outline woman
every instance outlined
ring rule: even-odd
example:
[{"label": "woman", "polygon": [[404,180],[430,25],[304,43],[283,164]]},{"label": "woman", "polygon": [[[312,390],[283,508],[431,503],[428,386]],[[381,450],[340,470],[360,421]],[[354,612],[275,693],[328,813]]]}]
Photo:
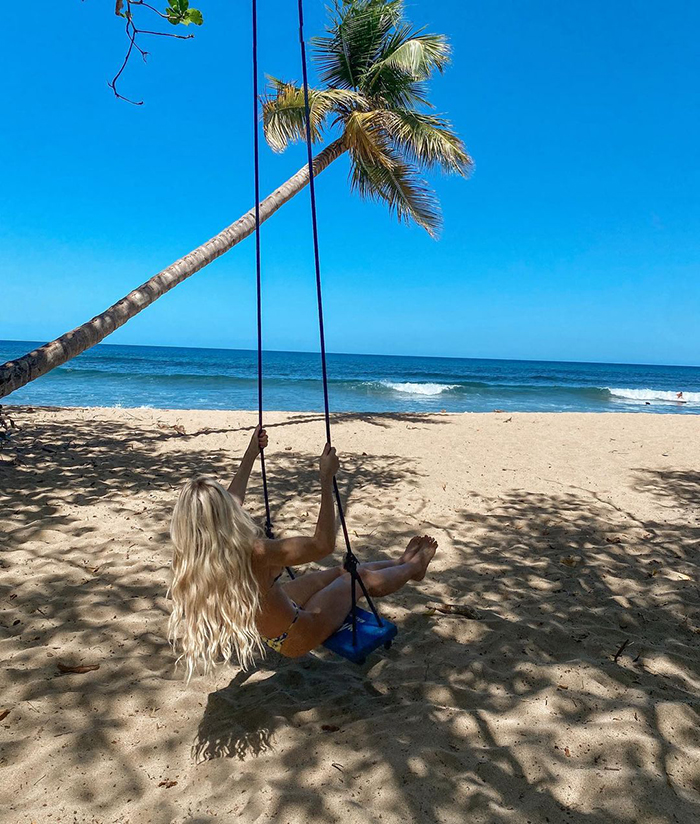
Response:
[{"label": "woman", "polygon": [[[351,577],[341,566],[308,573],[293,580],[280,580],[285,567],[302,565],[331,556],[335,546],[335,517],[332,480],[340,467],[336,451],[327,444],[320,459],[321,503],[314,536],[265,540],[242,506],[252,466],[268,442],[267,433],[257,427],[229,490],[204,475],[187,482],[181,491],[172,519],[171,534],[174,546],[172,596],[174,604],[169,627],[169,638],[186,663],[188,679],[199,665],[205,673],[222,660],[236,659],[244,669],[252,665],[255,653],[263,651],[263,644],[288,657],[302,656],[322,643],[342,625],[351,608]],[[411,580],[422,580],[438,546],[429,536],[413,537],[400,559],[363,564],[357,568],[371,597],[394,593]]]}]

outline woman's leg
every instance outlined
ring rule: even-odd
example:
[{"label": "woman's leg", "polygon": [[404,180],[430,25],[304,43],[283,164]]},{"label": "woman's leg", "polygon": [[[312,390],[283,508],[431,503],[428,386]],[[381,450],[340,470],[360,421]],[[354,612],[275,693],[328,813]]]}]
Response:
[{"label": "woman's leg", "polygon": [[[312,596],[321,591],[344,573],[343,565],[326,569],[302,574],[294,579],[285,581],[281,585],[287,596],[300,606],[304,607]],[[359,565],[359,570],[376,570],[400,564],[400,560],[394,561],[382,561]]]},{"label": "woman's leg", "polygon": [[[344,571],[342,565],[332,568],[303,574],[294,579],[285,581],[281,585],[287,595],[300,606],[304,607],[310,598],[342,575]],[[379,570],[399,565],[415,555],[419,539],[414,537],[410,542],[402,557],[394,560],[377,561],[359,565],[359,570]]]},{"label": "woman's leg", "polygon": [[341,565],[333,568],[310,572],[300,575],[294,579],[285,581],[281,586],[287,596],[301,607],[305,607],[311,597],[326,587],[342,575],[344,570]]},{"label": "woman's leg", "polygon": [[379,570],[405,563],[415,556],[421,545],[422,537],[416,536],[409,541],[406,549],[400,558],[393,560],[378,561],[366,563],[359,565],[359,569],[372,570]]},{"label": "woman's leg", "polygon": [[384,569],[398,565],[403,562],[399,559],[391,560],[369,562],[358,565],[358,569],[367,571]]},{"label": "woman's leg", "polygon": [[[303,655],[318,646],[342,625],[351,609],[352,599],[352,579],[348,572],[344,572],[339,577],[309,599],[284,644],[283,654],[292,658]],[[437,543],[431,538],[421,538],[421,545],[409,560],[378,569],[359,569],[362,580],[371,597],[380,597],[398,591],[410,580],[422,580],[437,548]],[[360,589],[357,597],[362,597]]]}]

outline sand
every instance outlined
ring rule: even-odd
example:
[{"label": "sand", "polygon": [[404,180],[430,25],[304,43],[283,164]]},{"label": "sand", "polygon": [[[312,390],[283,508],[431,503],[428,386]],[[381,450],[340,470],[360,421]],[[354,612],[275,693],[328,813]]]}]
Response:
[{"label": "sand", "polygon": [[[342,462],[341,483],[356,551],[364,559],[392,558],[415,532],[435,534],[440,551],[427,580],[383,601],[384,614],[400,626],[396,644],[358,668],[323,651],[293,662],[271,654],[250,674],[224,665],[213,675],[184,685],[165,640],[169,567],[168,519],[180,482],[198,472],[230,477],[255,421],[253,412],[15,409],[17,429],[0,451],[0,649],[3,664],[0,715],[0,821],[5,822],[183,822],[450,822],[527,824],[700,822],[700,599],[697,576],[700,541],[700,417],[667,415],[507,414],[338,416],[334,431]],[[275,524],[280,535],[312,528],[318,500],[315,464],[324,432],[319,415],[269,414],[269,466]],[[427,603],[471,605],[481,620],[427,613]],[[261,515],[259,475],[253,475],[248,503]],[[84,673],[60,673],[59,666],[100,666]]]}]

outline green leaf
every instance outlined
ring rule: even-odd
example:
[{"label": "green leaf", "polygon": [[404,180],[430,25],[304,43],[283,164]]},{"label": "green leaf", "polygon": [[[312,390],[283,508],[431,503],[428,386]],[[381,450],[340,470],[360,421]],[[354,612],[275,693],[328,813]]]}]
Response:
[{"label": "green leaf", "polygon": [[189,0],[169,0],[169,5],[164,12],[169,22],[173,25],[177,25],[181,24],[186,26],[192,24],[199,26],[203,24],[203,16],[200,10],[189,8]]}]

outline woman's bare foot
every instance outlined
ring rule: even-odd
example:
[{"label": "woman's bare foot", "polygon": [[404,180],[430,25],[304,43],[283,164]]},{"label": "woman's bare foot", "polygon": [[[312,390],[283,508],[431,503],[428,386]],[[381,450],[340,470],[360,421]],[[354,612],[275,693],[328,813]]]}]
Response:
[{"label": "woman's bare foot", "polygon": [[417,541],[417,549],[411,561],[417,565],[416,575],[412,576],[412,580],[417,581],[423,580],[427,571],[429,565],[435,556],[438,545],[436,540],[429,536],[421,536]]},{"label": "woman's bare foot", "polygon": [[419,551],[421,543],[424,536],[414,536],[409,542],[402,556],[398,562],[401,563],[407,563],[413,560]]}]

